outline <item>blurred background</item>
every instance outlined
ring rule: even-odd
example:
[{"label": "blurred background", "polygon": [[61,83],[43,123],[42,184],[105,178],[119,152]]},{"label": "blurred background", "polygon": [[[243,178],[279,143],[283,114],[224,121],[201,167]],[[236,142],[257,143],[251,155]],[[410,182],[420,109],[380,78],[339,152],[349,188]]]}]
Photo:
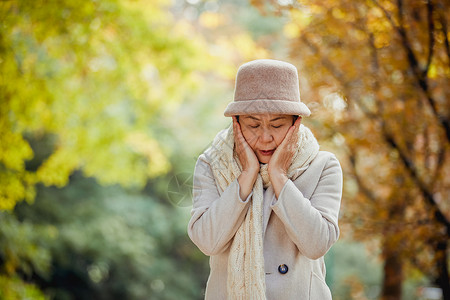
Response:
[{"label": "blurred background", "polygon": [[234,79],[239,65],[253,59],[270,58],[289,61],[299,69],[302,99],[314,113],[304,121],[318,138],[322,149],[336,153],[344,170],[344,192],[340,217],[341,238],[326,255],[327,280],[335,299],[450,299],[449,266],[450,194],[450,3],[444,0],[137,0],[1,0],[0,9],[0,299],[202,299],[209,270],[208,259],[190,241],[186,232],[191,206],[192,173],[197,157],[209,144],[217,132],[230,124],[230,119],[223,117],[225,106],[233,99]]}]

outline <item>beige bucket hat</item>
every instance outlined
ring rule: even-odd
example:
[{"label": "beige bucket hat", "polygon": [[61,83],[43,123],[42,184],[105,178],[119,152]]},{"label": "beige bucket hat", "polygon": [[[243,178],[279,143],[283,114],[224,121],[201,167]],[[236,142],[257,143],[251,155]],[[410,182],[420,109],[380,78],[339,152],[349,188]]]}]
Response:
[{"label": "beige bucket hat", "polygon": [[262,114],[266,113],[277,114],[284,114],[305,116],[309,116],[311,113],[308,107],[300,101],[299,83],[297,70],[295,66],[289,63],[276,60],[262,59],[248,62],[242,65],[239,69],[236,78],[236,82],[234,94],[234,101],[229,103],[223,115],[228,117],[236,115]]}]

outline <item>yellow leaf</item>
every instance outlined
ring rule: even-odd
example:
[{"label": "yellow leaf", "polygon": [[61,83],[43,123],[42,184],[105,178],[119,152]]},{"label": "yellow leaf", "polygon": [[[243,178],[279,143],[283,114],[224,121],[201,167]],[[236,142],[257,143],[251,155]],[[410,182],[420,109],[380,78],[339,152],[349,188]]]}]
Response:
[{"label": "yellow leaf", "polygon": [[205,12],[200,15],[199,20],[200,24],[205,27],[208,28],[213,29],[218,27],[224,24],[225,20],[224,16],[217,13],[209,12]]}]

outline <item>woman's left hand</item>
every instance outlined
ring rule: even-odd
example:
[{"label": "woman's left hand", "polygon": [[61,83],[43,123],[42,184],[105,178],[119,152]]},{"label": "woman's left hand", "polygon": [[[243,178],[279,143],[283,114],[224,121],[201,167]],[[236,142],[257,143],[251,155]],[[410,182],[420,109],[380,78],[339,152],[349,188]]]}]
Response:
[{"label": "woman's left hand", "polygon": [[286,135],[280,145],[276,149],[269,162],[268,168],[269,176],[275,191],[277,198],[282,188],[288,179],[287,174],[288,169],[292,162],[292,159],[296,152],[298,147],[298,135],[297,133],[299,129],[301,121],[301,117],[298,117],[294,124],[289,129]]}]

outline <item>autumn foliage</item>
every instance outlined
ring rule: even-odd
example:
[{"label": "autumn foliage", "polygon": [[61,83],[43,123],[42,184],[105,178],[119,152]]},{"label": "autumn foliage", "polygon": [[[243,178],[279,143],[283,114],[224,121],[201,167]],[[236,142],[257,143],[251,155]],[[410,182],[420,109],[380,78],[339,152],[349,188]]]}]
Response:
[{"label": "autumn foliage", "polygon": [[[450,200],[450,13],[450,3],[444,0],[250,0],[252,6],[245,1],[179,0],[29,1],[14,0],[0,2],[0,299],[94,298],[101,299],[155,299],[198,299],[208,273],[207,258],[189,242],[185,230],[189,211],[175,205],[167,193],[180,178],[189,178],[196,158],[228,120],[220,117],[231,98],[237,66],[252,59],[267,58],[286,60],[296,65],[300,72],[302,99],[312,111],[312,117],[304,120],[318,138],[323,149],[335,152],[343,166],[345,187],[340,220],[341,240],[331,249],[354,254],[346,241],[358,240],[383,261],[382,299],[402,299],[402,283],[413,274],[430,279],[431,284],[442,289],[445,300],[450,300],[449,271]],[[346,283],[351,291],[333,297],[364,299],[364,281],[354,276],[345,277],[329,268],[327,278]]]},{"label": "autumn foliage", "polygon": [[[450,299],[450,290],[448,272],[448,241],[450,234],[450,114],[450,92],[448,88],[450,82],[449,3],[445,1],[382,1],[377,0],[357,1],[336,0],[332,1],[301,1],[283,6],[273,0],[272,5],[289,14],[290,23],[284,28],[290,37],[290,56],[301,65],[311,91],[303,97],[317,100],[311,104],[322,122],[316,124],[321,138],[333,140],[336,148],[345,162],[346,178],[346,192],[344,200],[344,219],[357,239],[368,241],[378,240],[381,253],[385,263],[384,271],[383,299],[400,299],[404,269],[417,269],[435,279],[435,283],[443,289],[444,299]],[[267,5],[266,1],[255,1],[263,11]]]}]

